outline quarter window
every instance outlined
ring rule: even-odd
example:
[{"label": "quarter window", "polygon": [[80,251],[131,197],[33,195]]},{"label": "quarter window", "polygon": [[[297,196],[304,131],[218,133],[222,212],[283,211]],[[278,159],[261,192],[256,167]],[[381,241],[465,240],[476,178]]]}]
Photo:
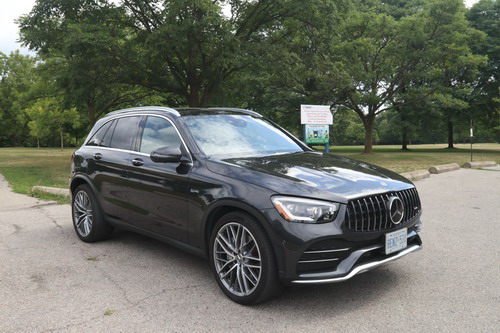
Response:
[{"label": "quarter window", "polygon": [[87,145],[92,146],[96,146],[109,147],[114,128],[116,121],[109,121],[100,128],[93,136],[88,142]]},{"label": "quarter window", "polygon": [[167,120],[163,118],[151,116],[148,116],[146,122],[143,133],[140,148],[140,152],[144,153],[149,154],[158,149],[163,147],[170,146],[180,147],[181,143],[181,140],[173,125]]}]

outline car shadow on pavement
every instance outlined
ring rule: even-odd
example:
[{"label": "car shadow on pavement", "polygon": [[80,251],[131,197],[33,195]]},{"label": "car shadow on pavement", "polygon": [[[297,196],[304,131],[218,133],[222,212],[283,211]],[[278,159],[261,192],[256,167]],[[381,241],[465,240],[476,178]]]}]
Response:
[{"label": "car shadow on pavement", "polygon": [[[329,309],[335,309],[335,313],[345,312],[371,306],[387,294],[392,292],[400,282],[399,269],[393,264],[370,272],[364,273],[342,283],[319,285],[295,286],[284,288],[280,295],[266,303],[251,307],[255,311],[283,312],[288,310],[296,312],[301,309],[309,313],[314,311],[323,312],[325,316],[332,317],[332,312],[323,310],[326,304]],[[119,231],[114,233],[112,238],[106,242],[111,247],[118,247],[118,252],[129,259],[140,261],[147,257],[150,263],[156,266],[155,270],[159,275],[164,276],[166,272],[174,270],[202,288],[213,290],[213,296],[237,307],[242,307],[228,300],[218,288],[209,267],[208,260],[191,254],[170,245],[135,233],[124,231]]]}]

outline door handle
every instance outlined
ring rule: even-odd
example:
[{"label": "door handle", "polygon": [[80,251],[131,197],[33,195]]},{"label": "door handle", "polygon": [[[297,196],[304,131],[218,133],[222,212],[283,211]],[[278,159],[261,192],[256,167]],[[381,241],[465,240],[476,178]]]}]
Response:
[{"label": "door handle", "polygon": [[144,164],[143,160],[139,158],[136,158],[131,161],[134,166],[142,166]]},{"label": "door handle", "polygon": [[102,154],[100,153],[95,153],[93,156],[94,159],[96,160],[100,160],[102,158]]}]

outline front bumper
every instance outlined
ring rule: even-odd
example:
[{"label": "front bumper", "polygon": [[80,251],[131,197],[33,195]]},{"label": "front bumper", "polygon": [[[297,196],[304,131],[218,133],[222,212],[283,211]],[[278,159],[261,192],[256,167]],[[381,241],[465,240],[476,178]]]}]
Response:
[{"label": "front bumper", "polygon": [[400,227],[399,228],[407,228],[407,247],[395,253],[385,254],[385,233],[397,230],[398,228],[382,231],[372,232],[350,232],[344,228],[342,217],[344,213],[341,209],[339,218],[332,223],[318,224],[307,224],[291,223],[283,220],[270,209],[266,214],[273,228],[271,235],[278,263],[280,278],[284,284],[315,284],[341,282],[349,279],[356,275],[381,266],[422,248],[422,243],[418,233],[421,227],[420,214]]},{"label": "front bumper", "polygon": [[[324,272],[320,274],[312,274],[308,277],[302,275],[302,279],[292,280],[291,283],[300,284],[320,284],[342,282],[351,278],[358,274],[377,268],[402,257],[408,254],[422,249],[422,245],[415,243],[398,252],[384,258],[374,259],[370,261],[359,264],[356,264],[362,256],[373,251],[379,251],[383,246],[379,245],[363,248],[355,251],[348,257],[340,263],[336,271],[332,272]],[[413,237],[418,237],[415,232],[414,236],[409,233],[408,238]],[[355,265],[349,265],[354,261]]]}]

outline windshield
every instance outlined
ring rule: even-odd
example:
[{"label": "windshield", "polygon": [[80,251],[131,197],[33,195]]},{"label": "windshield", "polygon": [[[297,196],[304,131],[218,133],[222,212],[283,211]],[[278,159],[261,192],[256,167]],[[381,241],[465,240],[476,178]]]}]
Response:
[{"label": "windshield", "polygon": [[185,116],[181,118],[200,148],[207,155],[211,157],[235,157],[265,155],[290,152],[300,152],[304,150],[283,132],[265,120],[247,115],[199,115],[195,116]]}]

